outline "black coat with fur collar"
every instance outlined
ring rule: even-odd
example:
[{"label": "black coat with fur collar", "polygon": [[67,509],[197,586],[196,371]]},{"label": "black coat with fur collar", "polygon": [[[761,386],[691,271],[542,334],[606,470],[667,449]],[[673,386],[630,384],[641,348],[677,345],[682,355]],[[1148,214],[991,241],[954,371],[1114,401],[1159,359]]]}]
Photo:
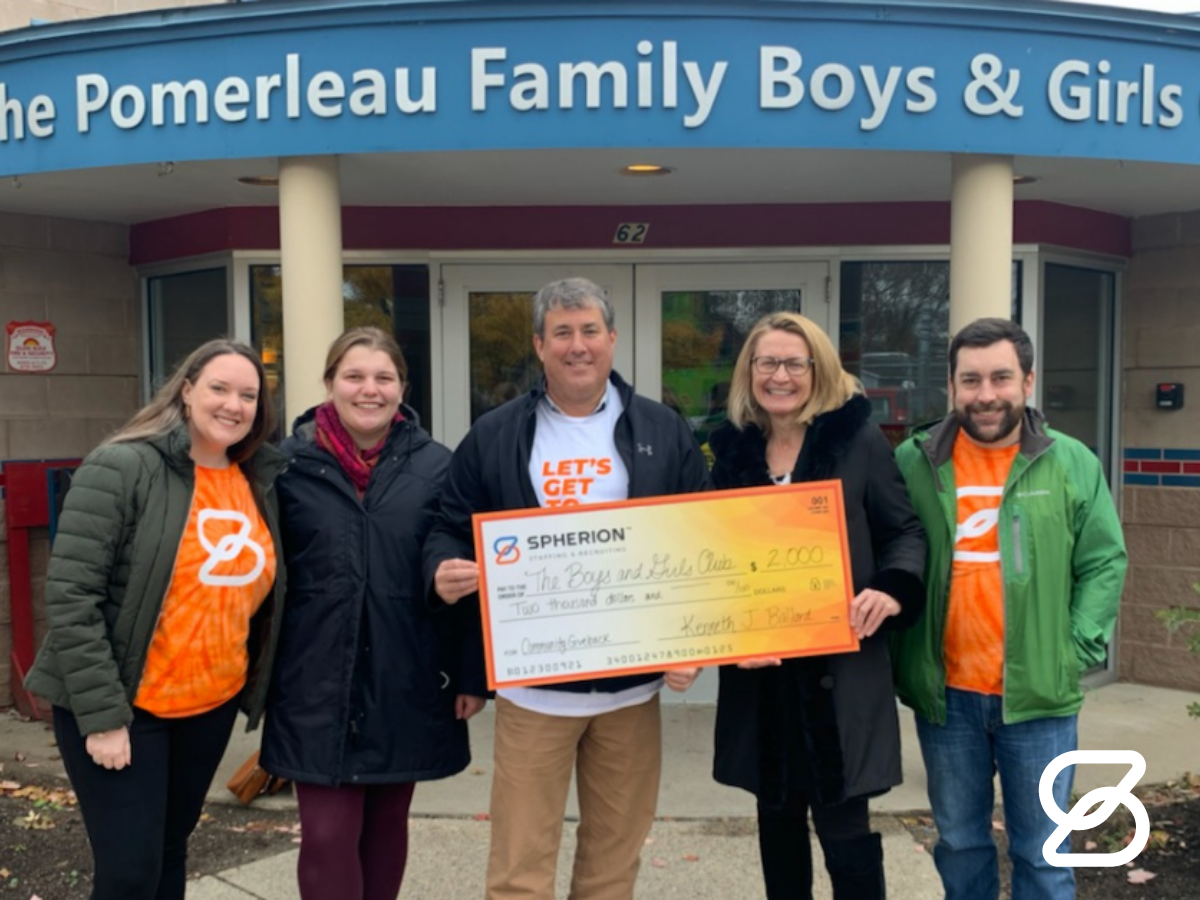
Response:
[{"label": "black coat with fur collar", "polygon": [[[817,417],[810,425],[791,482],[841,479],[855,593],[869,587],[888,593],[900,603],[903,612],[862,643],[859,652],[786,660],[782,667],[748,670],[725,665],[720,672],[714,776],[720,782],[750,790],[769,806],[781,805],[786,787],[800,788],[822,804],[834,804],[850,797],[879,795],[901,782],[900,741],[886,630],[911,625],[923,610],[925,596],[922,579],[926,547],[924,532],[912,508],[888,441],[869,420],[870,402],[857,395],[840,408]],[[726,422],[709,440],[715,456],[713,479],[718,490],[770,484],[764,433],[753,424],[740,431]]]}]

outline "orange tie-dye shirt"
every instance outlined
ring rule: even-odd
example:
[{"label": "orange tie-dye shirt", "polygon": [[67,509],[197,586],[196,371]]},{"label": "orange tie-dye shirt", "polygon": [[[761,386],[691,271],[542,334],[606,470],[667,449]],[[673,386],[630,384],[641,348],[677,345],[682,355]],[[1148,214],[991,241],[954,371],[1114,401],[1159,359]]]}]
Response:
[{"label": "orange tie-dye shirt", "polygon": [[274,545],[245,476],[235,464],[225,469],[195,468],[196,483],[186,528],[177,552],[171,580],[151,644],[134,705],[160,717],[180,717],[197,715],[215,708],[239,693],[247,676],[249,622],[273,586],[276,564]]},{"label": "orange tie-dye shirt", "polygon": [[997,523],[1003,488],[1019,449],[1019,445],[996,449],[981,448],[960,434],[955,443],[953,461],[957,491],[957,522],[948,613],[944,644],[947,686],[996,696],[1003,693],[1004,612],[999,540]]}]

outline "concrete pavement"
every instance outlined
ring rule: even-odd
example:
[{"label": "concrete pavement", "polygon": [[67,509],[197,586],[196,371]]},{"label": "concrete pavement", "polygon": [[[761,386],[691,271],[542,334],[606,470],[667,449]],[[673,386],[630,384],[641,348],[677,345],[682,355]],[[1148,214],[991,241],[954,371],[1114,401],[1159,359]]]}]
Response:
[{"label": "concrete pavement", "polygon": [[[664,705],[664,764],[658,816],[644,853],[637,894],[640,900],[760,900],[764,896],[758,862],[753,800],[748,794],[715,784],[711,778],[711,742],[715,711],[711,705]],[[471,722],[473,765],[455,778],[419,785],[414,800],[409,869],[401,897],[405,900],[476,900],[481,897],[489,824],[474,817],[487,811],[490,788],[493,719],[490,707]],[[1124,684],[1113,684],[1091,691],[1080,717],[1080,749],[1135,749],[1147,759],[1146,784],[1176,778],[1200,765],[1195,752],[1200,726],[1186,716],[1186,705],[1196,697],[1186,692]],[[876,826],[884,836],[889,896],[896,900],[935,900],[943,896],[931,857],[914,843],[895,817],[899,813],[928,812],[924,772],[910,712],[901,710],[905,783],[872,803]],[[295,850],[191,882],[188,900],[295,900]],[[0,716],[0,743],[10,759],[10,746],[35,758],[53,758],[52,736],[43,729]],[[236,732],[209,798],[217,803],[235,802],[223,786],[229,774],[257,745],[257,736]],[[1076,794],[1120,781],[1124,766],[1077,766]],[[578,807],[572,794],[560,862],[560,896],[565,896]],[[815,897],[831,896],[819,862]],[[289,796],[255,801],[264,805],[287,806],[295,803]]]}]

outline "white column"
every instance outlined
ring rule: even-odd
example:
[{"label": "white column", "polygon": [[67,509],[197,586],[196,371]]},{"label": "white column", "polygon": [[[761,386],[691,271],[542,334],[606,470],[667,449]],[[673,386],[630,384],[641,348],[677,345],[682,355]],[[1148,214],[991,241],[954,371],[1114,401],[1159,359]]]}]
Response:
[{"label": "white column", "polygon": [[952,338],[964,325],[980,317],[1009,318],[1011,314],[1013,226],[1013,159],[1009,156],[955,154],[952,161],[950,276],[950,334]]},{"label": "white column", "polygon": [[279,173],[279,210],[283,296],[282,301],[285,396],[285,432],[290,432],[291,422],[306,409],[325,400],[325,391],[321,376],[328,346],[344,329],[341,212],[338,157],[334,156],[280,158]]}]

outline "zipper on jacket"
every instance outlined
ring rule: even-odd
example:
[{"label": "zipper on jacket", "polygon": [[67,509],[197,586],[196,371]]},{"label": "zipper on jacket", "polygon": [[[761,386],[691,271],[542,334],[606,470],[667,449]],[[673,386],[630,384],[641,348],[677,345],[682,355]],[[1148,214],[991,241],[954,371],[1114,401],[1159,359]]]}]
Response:
[{"label": "zipper on jacket", "polygon": [[[945,576],[942,602],[937,612],[936,630],[940,652],[935,654],[940,678],[941,693],[940,700],[941,721],[936,724],[944,725],[948,718],[946,701],[947,677],[944,652],[945,644],[945,633],[953,573],[953,559],[957,522],[954,522],[950,540],[951,552]],[[938,507],[942,507],[940,496],[944,491],[937,464],[922,445],[921,455],[930,467],[935,487],[935,494],[938,498]]]},{"label": "zipper on jacket", "polygon": [[1024,566],[1022,545],[1021,540],[1020,517],[1019,513],[1014,513],[1012,520],[1013,557],[1016,574],[1021,575],[1024,573]]}]

